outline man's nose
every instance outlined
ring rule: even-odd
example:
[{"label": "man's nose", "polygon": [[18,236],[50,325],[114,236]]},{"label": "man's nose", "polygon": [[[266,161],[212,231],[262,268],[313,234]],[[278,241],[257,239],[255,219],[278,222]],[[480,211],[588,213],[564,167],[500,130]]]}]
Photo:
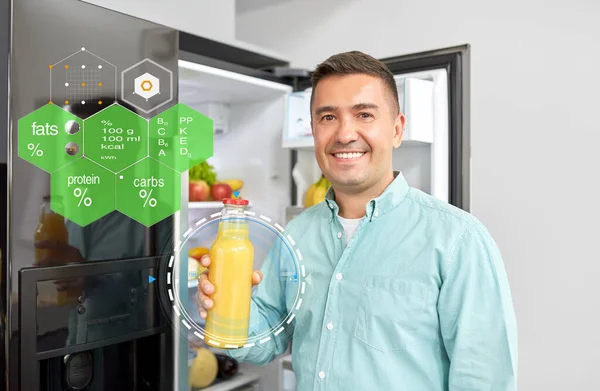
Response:
[{"label": "man's nose", "polygon": [[354,141],[358,140],[358,131],[357,133],[358,128],[354,122],[346,119],[340,120],[340,125],[336,134],[337,142],[343,144],[347,144]]}]

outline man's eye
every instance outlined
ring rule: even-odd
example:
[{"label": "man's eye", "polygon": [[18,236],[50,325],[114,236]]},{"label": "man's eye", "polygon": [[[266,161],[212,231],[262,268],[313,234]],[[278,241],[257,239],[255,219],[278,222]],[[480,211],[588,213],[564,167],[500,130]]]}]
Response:
[{"label": "man's eye", "polygon": [[359,115],[363,118],[368,118],[373,116],[369,113],[360,113]]},{"label": "man's eye", "polygon": [[333,115],[326,115],[322,117],[322,119],[327,121],[332,120],[334,119]]}]

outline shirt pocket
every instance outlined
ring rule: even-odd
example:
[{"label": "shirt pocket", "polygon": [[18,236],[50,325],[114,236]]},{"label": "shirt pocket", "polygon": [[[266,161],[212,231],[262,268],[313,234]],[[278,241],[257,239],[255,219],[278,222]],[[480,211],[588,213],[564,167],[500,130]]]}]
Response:
[{"label": "shirt pocket", "polygon": [[429,292],[428,287],[420,283],[393,278],[372,276],[367,278],[359,303],[354,333],[354,337],[371,348],[383,352],[393,352],[407,349],[415,340],[415,334],[417,326],[424,314]]}]

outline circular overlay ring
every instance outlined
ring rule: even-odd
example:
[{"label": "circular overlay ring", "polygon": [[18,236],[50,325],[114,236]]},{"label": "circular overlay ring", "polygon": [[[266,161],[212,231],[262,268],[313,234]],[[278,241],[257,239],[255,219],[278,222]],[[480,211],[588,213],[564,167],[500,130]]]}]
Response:
[{"label": "circular overlay ring", "polygon": [[174,272],[177,266],[176,259],[180,262],[182,258],[177,255],[193,234],[201,230],[208,225],[221,218],[222,212],[211,214],[209,218],[203,218],[194,223],[196,228],[189,228],[183,235],[183,241],[179,241],[175,246],[174,253],[170,258],[166,271],[168,298],[175,314],[185,328],[195,336],[211,345],[230,349],[239,348],[250,348],[258,344],[264,344],[283,332],[287,326],[291,324],[302,304],[302,297],[305,292],[306,284],[304,280],[306,273],[300,250],[296,246],[294,239],[287,233],[284,237],[285,229],[277,223],[272,224],[272,219],[260,214],[259,218],[254,217],[257,213],[250,211],[244,211],[247,219],[267,227],[279,237],[290,252],[297,271],[298,281],[300,288],[297,293],[292,308],[286,316],[268,330],[255,336],[249,337],[243,346],[216,341],[215,337],[209,334],[194,321],[182,305],[179,296],[179,279],[171,277],[178,275]]}]

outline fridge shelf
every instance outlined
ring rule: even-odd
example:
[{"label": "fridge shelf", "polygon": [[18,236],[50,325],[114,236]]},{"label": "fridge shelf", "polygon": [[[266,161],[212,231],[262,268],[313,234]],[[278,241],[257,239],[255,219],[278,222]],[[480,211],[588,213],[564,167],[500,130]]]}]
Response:
[{"label": "fridge shelf", "polygon": [[[223,207],[223,203],[219,201],[204,201],[200,202],[189,202],[188,205],[188,209],[222,209]],[[249,203],[248,208],[252,207],[252,203]]]},{"label": "fridge shelf", "polygon": [[216,102],[230,104],[246,102],[256,102],[274,100],[292,91],[291,87],[283,84],[245,75],[184,60],[179,60],[178,64],[179,76],[179,101],[192,106],[197,103],[212,103]]},{"label": "fridge shelf", "polygon": [[260,380],[260,376],[258,374],[250,373],[240,372],[231,378],[226,380],[217,379],[213,384],[207,387],[203,388],[190,388],[191,391],[233,391],[243,386],[248,386],[256,383]]},{"label": "fridge shelf", "polygon": [[233,377],[229,379],[220,381],[219,379],[212,385],[208,387],[200,389],[203,391],[230,391],[238,389],[240,387],[250,385],[259,381],[261,377],[257,374],[251,373],[244,373],[240,372]]}]

